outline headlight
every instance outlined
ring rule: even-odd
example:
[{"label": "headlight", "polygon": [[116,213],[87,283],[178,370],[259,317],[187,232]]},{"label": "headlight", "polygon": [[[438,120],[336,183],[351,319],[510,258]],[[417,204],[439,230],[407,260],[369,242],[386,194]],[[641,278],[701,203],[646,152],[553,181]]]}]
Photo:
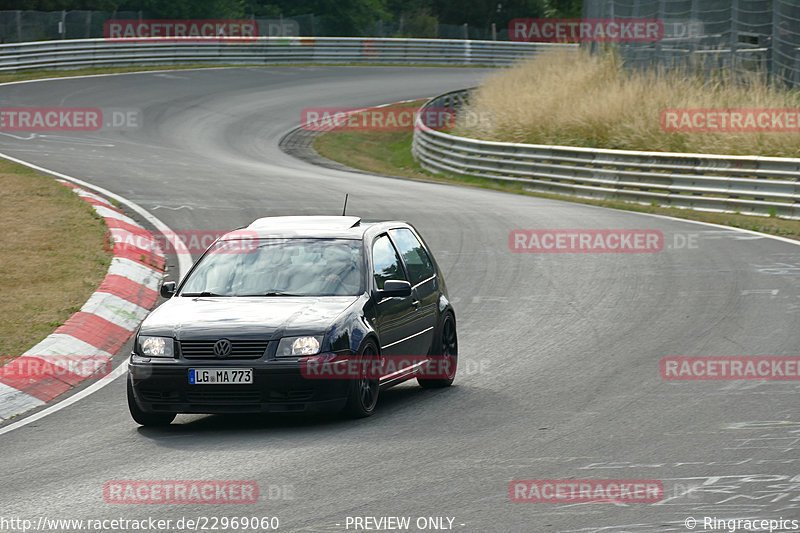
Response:
[{"label": "headlight", "polygon": [[173,342],[173,338],[165,337],[140,336],[138,341],[141,354],[146,357],[174,357]]},{"label": "headlight", "polygon": [[323,336],[317,336],[284,337],[280,340],[277,351],[276,356],[307,356],[319,353]]}]

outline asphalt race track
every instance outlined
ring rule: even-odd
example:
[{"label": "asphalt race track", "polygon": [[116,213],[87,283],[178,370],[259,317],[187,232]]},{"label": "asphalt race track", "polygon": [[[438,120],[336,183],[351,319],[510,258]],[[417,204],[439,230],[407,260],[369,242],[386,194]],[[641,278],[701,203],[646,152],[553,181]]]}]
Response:
[{"label": "asphalt race track", "polygon": [[[540,198],[318,168],[285,154],[277,147],[282,136],[299,122],[302,108],[316,106],[363,106],[431,95],[476,84],[489,71],[478,69],[367,67],[276,67],[196,70],[59,80],[0,86],[0,104],[20,106],[79,106],[138,110],[144,119],[138,128],[75,133],[0,134],[0,152],[101,186],[138,203],[175,230],[229,230],[268,215],[339,214],[345,192],[351,193],[347,212],[369,218],[401,218],[416,224],[434,250],[456,305],[460,342],[459,375],[450,390],[422,390],[413,381],[383,393],[374,417],[356,421],[327,417],[180,416],[169,429],[140,429],[127,415],[124,378],[56,413],[0,436],[3,464],[0,497],[3,517],[85,519],[277,516],[281,531],[346,531],[346,517],[409,516],[414,530],[417,517],[449,517],[456,532],[610,531],[688,531],[684,519],[716,518],[800,519],[800,425],[797,381],[670,381],[660,378],[658,361],[667,356],[786,356],[800,352],[800,246],[727,229]],[[253,505],[118,505],[103,501],[103,484],[113,480],[202,480],[256,480],[262,495]],[[512,229],[646,229],[664,232],[664,249],[657,253],[512,253],[507,240]],[[507,489],[514,479],[606,479],[661,480],[666,495],[659,503],[511,503]]]}]

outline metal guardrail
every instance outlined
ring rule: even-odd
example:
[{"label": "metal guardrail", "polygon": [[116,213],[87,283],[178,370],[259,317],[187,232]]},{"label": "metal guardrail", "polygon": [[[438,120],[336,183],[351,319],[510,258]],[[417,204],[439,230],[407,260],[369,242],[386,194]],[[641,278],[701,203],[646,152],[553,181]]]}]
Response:
[{"label": "metal guardrail", "polygon": [[422,167],[432,172],[478,176],[499,180],[521,182],[529,189],[540,192],[606,199],[618,199],[640,203],[718,211],[764,214],[800,219],[800,159],[611,150],[487,141],[457,136],[431,129],[420,118],[426,108],[458,108],[468,101],[470,89],[443,94],[431,99],[422,107],[416,123],[412,151]]},{"label": "metal guardrail", "polygon": [[575,48],[575,45],[502,41],[479,41],[434,39],[299,37],[277,37],[237,38],[230,37],[222,41],[213,38],[206,41],[194,40],[182,42],[171,39],[156,38],[121,40],[91,39],[35,42],[0,45],[0,72],[37,68],[69,68],[184,63],[259,64],[284,62],[421,64],[506,65],[543,50],[557,48]]}]

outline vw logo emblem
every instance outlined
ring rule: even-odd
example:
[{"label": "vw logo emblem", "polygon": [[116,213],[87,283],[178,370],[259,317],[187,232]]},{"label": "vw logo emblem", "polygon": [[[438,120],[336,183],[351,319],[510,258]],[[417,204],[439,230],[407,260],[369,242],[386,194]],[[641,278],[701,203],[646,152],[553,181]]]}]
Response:
[{"label": "vw logo emblem", "polygon": [[214,344],[213,349],[214,353],[217,358],[224,358],[228,357],[231,353],[232,349],[232,345],[230,340],[226,339],[220,339]]}]

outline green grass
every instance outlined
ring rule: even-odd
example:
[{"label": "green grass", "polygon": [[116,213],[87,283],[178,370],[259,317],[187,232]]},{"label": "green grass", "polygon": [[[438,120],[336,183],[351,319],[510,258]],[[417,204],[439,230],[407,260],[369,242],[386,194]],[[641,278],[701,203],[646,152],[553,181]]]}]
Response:
[{"label": "green grass", "polygon": [[80,308],[96,289],[106,274],[111,254],[103,248],[107,226],[93,209],[69,188],[24,166],[0,160],[0,227],[4,228],[4,238],[0,240],[0,365],[8,357],[18,356],[44,338]]}]

